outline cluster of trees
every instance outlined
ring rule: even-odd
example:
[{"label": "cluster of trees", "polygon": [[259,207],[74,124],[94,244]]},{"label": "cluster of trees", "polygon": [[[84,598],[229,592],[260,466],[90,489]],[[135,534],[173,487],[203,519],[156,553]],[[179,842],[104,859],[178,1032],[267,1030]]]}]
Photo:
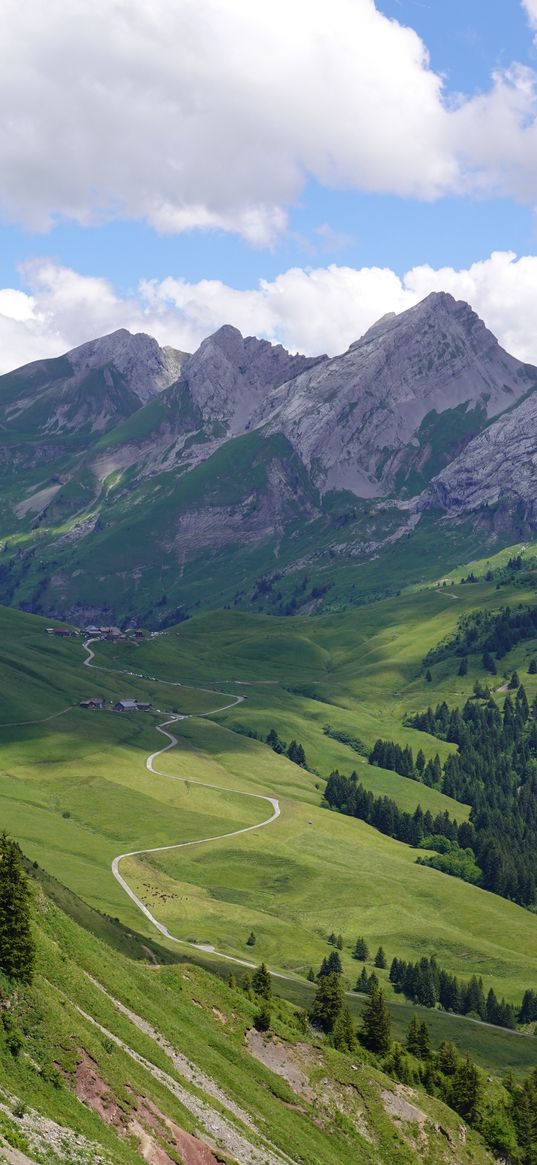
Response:
[{"label": "cluster of trees", "polygon": [[409,746],[402,747],[397,743],[378,739],[368,757],[369,763],[415,780],[419,780],[431,787],[440,784],[442,777],[442,768],[439,756],[436,754],[433,760],[426,760],[423,750],[419,749],[415,762],[412,750]]},{"label": "cluster of trees", "polygon": [[288,745],[280,739],[276,730],[272,727],[266,737],[265,742],[275,753],[286,756],[292,761],[301,767],[307,768],[307,764],[305,752],[303,746],[294,739]]},{"label": "cluster of trees", "polygon": [[[432,1008],[439,1005],[446,1011],[473,1016],[489,1023],[512,1029],[516,1027],[517,1012],[515,1008],[503,999],[499,1000],[491,987],[486,997],[482,980],[474,975],[467,981],[458,980],[456,976],[439,967],[436,957],[424,957],[414,963],[395,957],[391,963],[389,978],[397,992],[401,993],[414,1002]],[[531,1010],[531,1002],[526,1000],[533,992],[525,992],[526,1013]],[[522,1014],[524,1003],[519,1010],[519,1018]]]},{"label": "cluster of trees", "polygon": [[348,746],[361,755],[365,757],[369,757],[369,750],[365,744],[357,737],[353,736],[346,731],[333,728],[330,724],[323,725],[323,733],[333,739]]},{"label": "cluster of trees", "polygon": [[491,697],[484,702],[468,700],[464,707],[451,709],[444,702],[411,719],[414,727],[456,744],[459,751],[449,757],[444,764],[442,790],[454,799],[472,805],[468,827],[459,826],[458,845],[471,847],[481,873],[480,883],[483,887],[526,906],[533,906],[536,901],[535,859],[537,852],[537,726],[534,708],[531,716],[524,687],[520,685],[506,696],[502,711]]},{"label": "cluster of trees", "polygon": [[469,1056],[461,1057],[452,1041],[442,1041],[437,1051],[433,1050],[429,1027],[415,1016],[410,1021],[404,1045],[393,1041],[390,1014],[382,991],[376,983],[369,994],[356,1030],[346,1003],[340,975],[334,971],[321,978],[309,1017],[313,1025],[326,1034],[332,1045],[344,1052],[354,1052],[357,1041],[373,1055],[380,1057],[382,1068],[400,1082],[410,1085],[421,1084],[430,1095],[440,1098],[481,1134],[494,1153],[523,1165],[535,1165],[535,1131],[537,1127],[537,1068],[522,1084],[509,1077],[504,1081],[507,1099],[503,1101],[497,1095],[488,1099],[482,1073]]},{"label": "cluster of trees", "polygon": [[460,620],[454,635],[433,648],[424,659],[424,667],[428,668],[434,663],[454,655],[464,656],[481,652],[490,656],[494,653],[496,660],[501,659],[519,643],[537,637],[537,607],[520,604],[515,610],[507,606],[496,613],[484,610],[470,613]]},{"label": "cluster of trees", "polygon": [[30,984],[33,976],[35,959],[35,946],[31,926],[31,898],[28,880],[24,870],[22,853],[18,844],[7,836],[5,832],[0,835],[0,970],[7,978]]},{"label": "cluster of trees", "polygon": [[347,815],[358,818],[375,827],[382,833],[416,847],[422,846],[428,838],[442,836],[455,843],[462,844],[469,838],[474,838],[474,831],[463,822],[460,827],[455,820],[451,820],[446,812],[433,817],[429,810],[424,813],[420,805],[412,814],[400,809],[394,800],[385,796],[377,797],[359,782],[356,771],[347,778],[335,770],[328,779],[324,795],[324,799],[329,806]]}]

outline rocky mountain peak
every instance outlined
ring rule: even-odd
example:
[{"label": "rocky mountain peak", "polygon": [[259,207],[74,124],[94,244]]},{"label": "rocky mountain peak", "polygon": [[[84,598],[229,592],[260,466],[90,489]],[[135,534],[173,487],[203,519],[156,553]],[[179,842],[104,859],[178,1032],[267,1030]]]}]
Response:
[{"label": "rocky mountain peak", "polygon": [[203,341],[199,348],[184,364],[181,375],[189,389],[192,400],[206,422],[217,421],[227,423],[230,435],[237,434],[245,430],[254,411],[274,387],[292,378],[319,361],[299,355],[292,355],[283,347],[252,336],[244,338],[239,330],[226,324]]},{"label": "rocky mountain peak", "polygon": [[179,375],[186,354],[170,347],[162,348],[154,338],[144,333],[131,333],[126,329],[119,329],[107,335],[81,345],[66,354],[76,374],[81,373],[112,363],[131,389],[143,404],[157,393],[170,385]]},{"label": "rocky mountain peak", "polygon": [[[346,488],[364,497],[388,494],[412,460],[412,447],[422,451],[424,461],[430,460],[433,450],[420,426],[430,417],[428,428],[435,428],[435,443],[442,442],[434,418],[454,409],[475,412],[475,426],[502,412],[527,392],[532,374],[528,367],[506,353],[469,305],[445,293],[435,293],[401,314],[384,316],[342,355],[308,370],[270,395],[253,422],[286,435],[307,466],[313,469],[320,489]],[[441,455],[455,455],[459,448],[444,447]]]}]

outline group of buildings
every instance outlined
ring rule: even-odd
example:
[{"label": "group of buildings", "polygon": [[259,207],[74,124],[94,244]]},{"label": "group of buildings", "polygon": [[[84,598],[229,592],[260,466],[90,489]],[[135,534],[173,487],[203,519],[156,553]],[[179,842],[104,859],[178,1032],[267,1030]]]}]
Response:
[{"label": "group of buildings", "polygon": [[124,632],[118,626],[97,626],[89,625],[82,629],[78,629],[67,627],[54,627],[46,628],[47,634],[60,638],[76,637],[82,634],[86,638],[114,641],[124,640],[133,636],[136,640],[140,640],[144,638],[144,633],[141,629],[131,628]]},{"label": "group of buildings", "polygon": [[[153,706],[148,702],[130,698],[125,698],[114,703],[112,707],[114,711],[118,712],[141,711],[151,711]],[[80,701],[79,706],[84,709],[91,710],[102,710],[106,707],[107,701],[102,696],[95,696]]]}]

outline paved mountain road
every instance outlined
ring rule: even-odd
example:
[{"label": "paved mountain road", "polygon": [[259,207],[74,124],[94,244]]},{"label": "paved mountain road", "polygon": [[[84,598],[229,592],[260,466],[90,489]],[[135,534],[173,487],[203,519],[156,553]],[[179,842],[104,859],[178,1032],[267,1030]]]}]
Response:
[{"label": "paved mountain road", "polygon": [[[207,712],[188,715],[174,715],[157,726],[156,730],[168,739],[168,743],[147,758],[146,769],[151,773],[169,780],[177,781],[265,801],[272,807],[272,813],[262,822],[222,834],[190,841],[126,852],[114,857],[112,864],[112,873],[125,893],[161,935],[170,941],[188,947],[216,954],[221,958],[234,964],[250,968],[257,964],[216,950],[212,945],[189,942],[171,934],[167,927],[157,919],[135,892],[120,871],[120,865],[125,859],[155,853],[174,851],[239,836],[271,825],[280,815],[280,806],[277,798],[198,781],[183,777],[174,776],[155,768],[155,761],[178,744],[177,737],[167,729],[172,724],[195,717],[206,717],[235,706],[243,702],[244,696],[236,695],[229,702]],[[117,669],[103,668],[93,662],[95,654],[90,646],[95,640],[89,639],[82,645],[87,654],[83,665],[96,670],[116,671]],[[212,689],[198,688],[199,691],[210,692],[225,698],[228,694]],[[282,979],[289,979],[293,977],[272,972]],[[177,682],[173,686],[182,686]]]}]

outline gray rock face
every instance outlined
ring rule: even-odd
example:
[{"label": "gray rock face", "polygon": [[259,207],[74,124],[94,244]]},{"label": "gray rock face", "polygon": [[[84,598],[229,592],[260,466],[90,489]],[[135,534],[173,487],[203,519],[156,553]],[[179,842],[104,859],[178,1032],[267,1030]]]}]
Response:
[{"label": "gray rock face", "polygon": [[6,426],[31,433],[49,435],[86,429],[98,435],[112,424],[125,418],[176,380],[186,355],[171,348],[160,348],[156,340],[142,333],[133,335],[123,328],[111,334],[79,346],[58,359],[35,362],[0,378],[0,414]]},{"label": "gray rock face", "polygon": [[492,522],[497,509],[504,515],[517,508],[519,515],[532,524],[537,521],[537,391],[511,411],[501,417],[469,444],[462,454],[431,482],[420,504],[423,508],[438,506],[455,515],[469,515],[489,510]]},{"label": "gray rock face", "polygon": [[418,431],[423,419],[434,410],[438,413],[468,403],[470,407],[481,406],[491,418],[523,397],[537,372],[508,355],[469,306],[444,293],[434,294],[402,315],[384,317],[342,355],[319,364],[272,392],[253,416],[252,426],[266,425],[269,432],[283,431],[322,489],[346,488],[363,497],[384,495],[390,491],[409,446],[419,446]]},{"label": "gray rock face", "polygon": [[290,354],[282,347],[254,337],[244,338],[236,328],[225,325],[202,343],[200,347],[185,363],[180,377],[188,386],[193,403],[200,411],[205,422],[221,422],[226,425],[229,437],[238,435],[249,428],[252,416],[271,390],[286,381],[293,381],[298,374],[324,361],[326,357],[315,359]]},{"label": "gray rock face", "polygon": [[67,355],[75,373],[83,373],[112,363],[131,390],[143,404],[171,384],[178,377],[187,354],[169,347],[161,348],[154,338],[144,333],[131,334],[127,329],[120,329],[101,338],[86,343],[70,351]]}]

